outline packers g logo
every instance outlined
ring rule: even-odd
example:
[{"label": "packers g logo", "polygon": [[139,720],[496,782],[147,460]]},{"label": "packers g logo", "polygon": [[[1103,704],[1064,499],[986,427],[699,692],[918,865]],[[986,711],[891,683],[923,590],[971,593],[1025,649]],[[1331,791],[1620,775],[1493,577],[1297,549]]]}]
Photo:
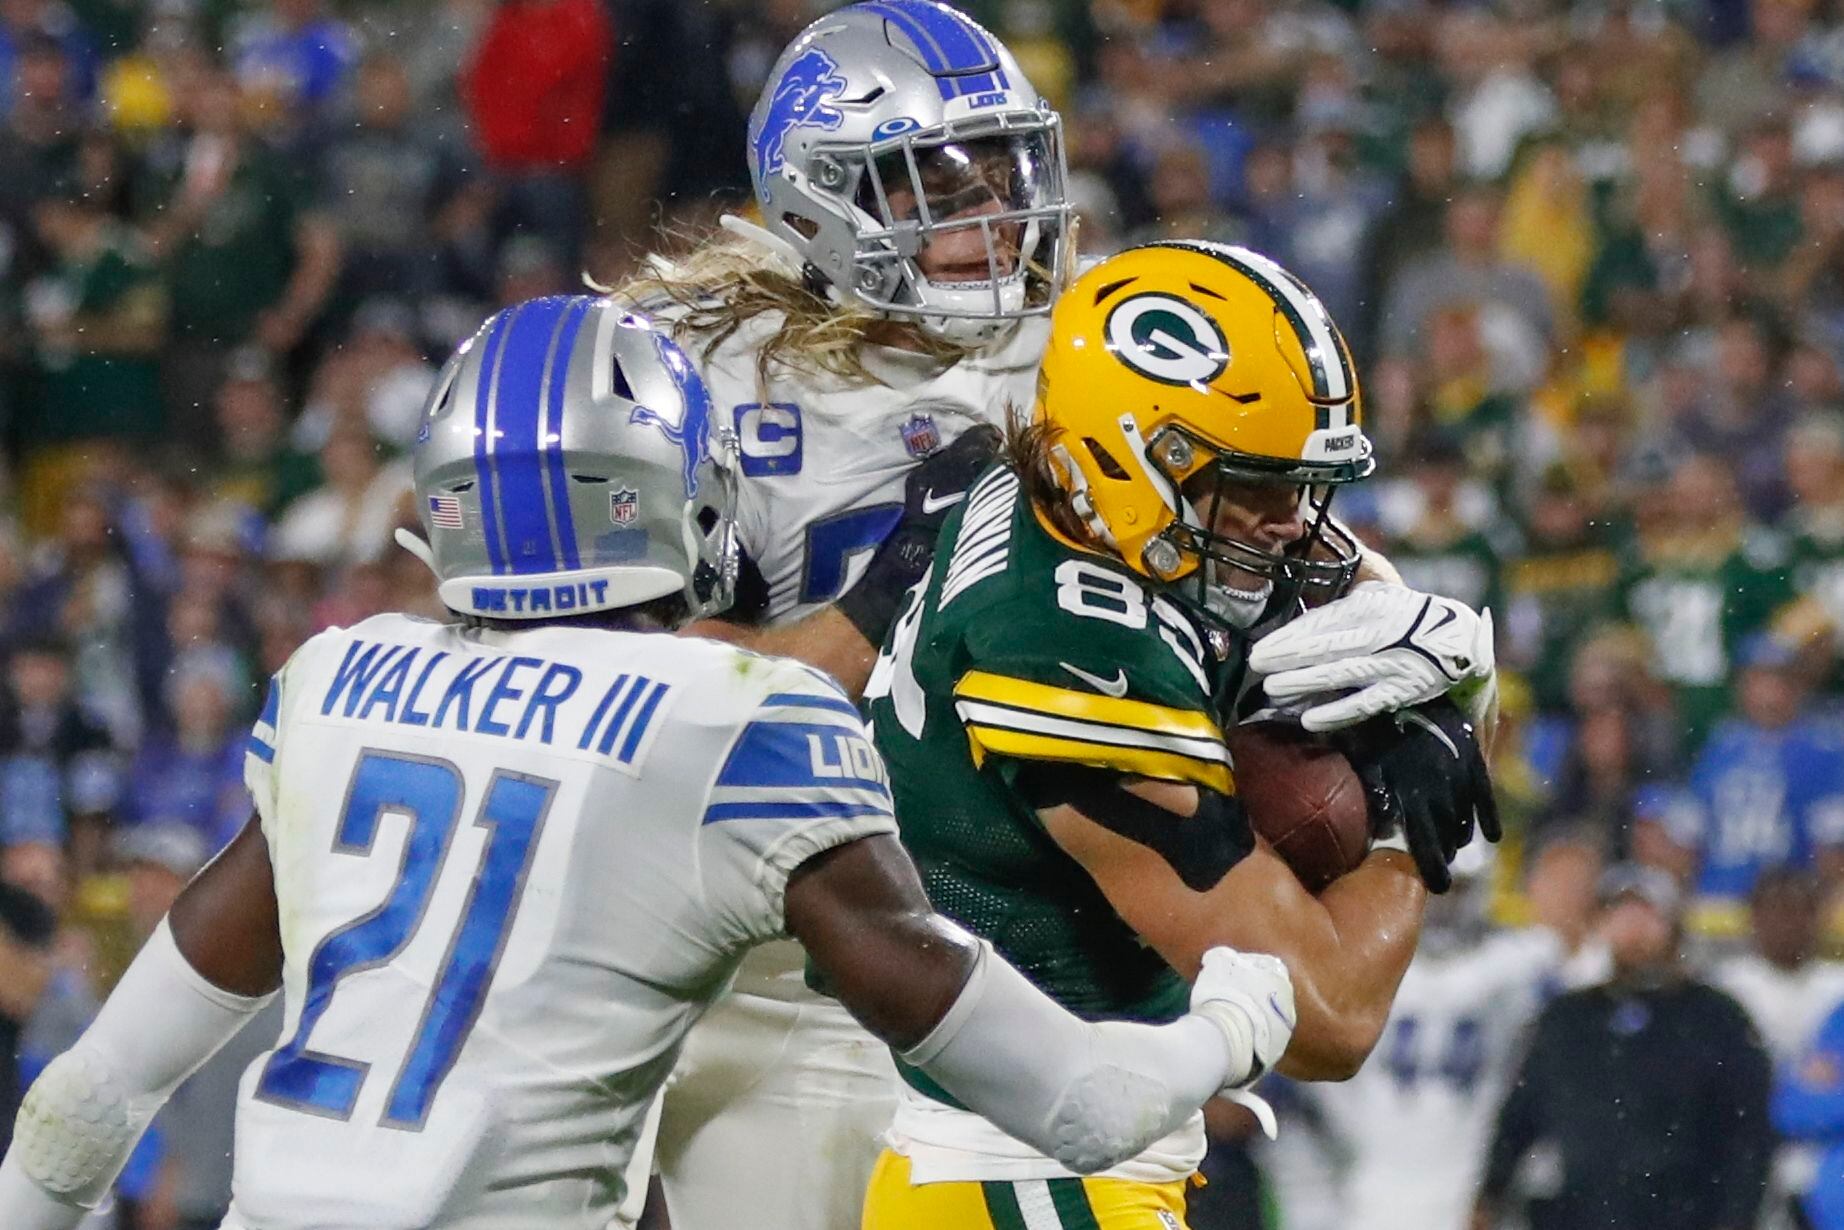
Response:
[{"label": "packers g logo", "polygon": [[1107,347],[1118,359],[1141,374],[1163,383],[1188,386],[1210,383],[1226,369],[1230,356],[1227,342],[1214,320],[1191,303],[1163,293],[1144,293],[1125,299],[1110,312],[1104,327]]}]

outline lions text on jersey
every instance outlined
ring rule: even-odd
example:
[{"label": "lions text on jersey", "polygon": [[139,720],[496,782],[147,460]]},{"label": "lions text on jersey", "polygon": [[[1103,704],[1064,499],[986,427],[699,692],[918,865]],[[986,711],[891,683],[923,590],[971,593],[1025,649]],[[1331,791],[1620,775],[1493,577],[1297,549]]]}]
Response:
[{"label": "lions text on jersey", "polygon": [[273,863],[284,952],[287,1015],[278,1045],[246,1071],[239,1099],[232,1227],[606,1227],[643,1117],[692,1023],[728,981],[746,947],[783,934],[782,898],[789,872],[817,851],[893,828],[883,770],[853,707],[815,671],[704,641],[561,626],[499,633],[388,615],[311,639],[278,675],[249,745],[248,775]]}]

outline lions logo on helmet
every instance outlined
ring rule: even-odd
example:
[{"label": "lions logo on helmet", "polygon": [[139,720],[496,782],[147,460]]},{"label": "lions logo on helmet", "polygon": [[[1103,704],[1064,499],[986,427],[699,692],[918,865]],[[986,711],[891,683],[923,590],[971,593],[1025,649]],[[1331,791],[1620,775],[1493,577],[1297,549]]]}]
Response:
[{"label": "lions logo on helmet", "polygon": [[[647,405],[637,405],[630,411],[629,422],[654,427],[683,454],[682,475],[686,498],[698,495],[698,472],[709,451],[711,406],[708,390],[682,350],[661,333],[649,332],[660,363],[678,388],[682,412],[678,423],[671,423],[658,411]],[[630,317],[622,323],[626,327],[651,329],[642,317]]]},{"label": "lions logo on helmet", "polygon": [[[1072,286],[1053,314],[1051,340],[1041,369],[1036,421],[1045,429],[1055,469],[1072,511],[1091,534],[1141,573],[1165,583],[1196,577],[1201,602],[1211,606],[1215,574],[1243,573],[1325,593],[1341,591],[1357,568],[1357,547],[1327,516],[1332,488],[1367,476],[1375,465],[1363,430],[1358,387],[1345,344],[1318,299],[1293,276],[1261,254],[1217,243],[1158,243],[1128,250],[1096,265]],[[1280,553],[1221,534],[1195,504],[1216,508],[1237,485],[1276,484],[1305,488],[1310,517],[1306,536]]]},{"label": "lions logo on helmet", "polygon": [[645,320],[598,296],[557,296],[521,303],[494,316],[450,358],[427,407],[413,456],[416,494],[427,540],[401,530],[397,540],[432,567],[445,605],[462,614],[514,619],[625,608],[682,592],[694,616],[728,606],[739,558],[734,525],[737,450],[734,435],[713,424],[707,391],[684,353]]},{"label": "lions logo on helmet", "polygon": [[809,126],[825,131],[835,131],[844,123],[845,114],[829,103],[846,89],[846,80],[837,73],[837,63],[823,51],[815,48],[798,55],[782,73],[767,98],[765,115],[751,145],[753,155],[752,174],[759,176],[780,171],[783,165],[783,146],[789,131],[798,126]]}]

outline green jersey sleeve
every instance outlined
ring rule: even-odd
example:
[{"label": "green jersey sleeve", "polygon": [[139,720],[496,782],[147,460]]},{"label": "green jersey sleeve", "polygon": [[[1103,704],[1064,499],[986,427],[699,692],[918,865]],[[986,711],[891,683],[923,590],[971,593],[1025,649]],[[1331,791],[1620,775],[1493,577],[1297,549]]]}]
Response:
[{"label": "green jersey sleeve", "polygon": [[965,625],[963,665],[953,686],[955,708],[979,760],[991,756],[1079,763],[1139,776],[1194,783],[1226,794],[1232,790],[1228,755],[1212,705],[1204,637],[1184,610],[1124,571],[1072,553],[1062,554],[1038,585],[1012,587]]}]

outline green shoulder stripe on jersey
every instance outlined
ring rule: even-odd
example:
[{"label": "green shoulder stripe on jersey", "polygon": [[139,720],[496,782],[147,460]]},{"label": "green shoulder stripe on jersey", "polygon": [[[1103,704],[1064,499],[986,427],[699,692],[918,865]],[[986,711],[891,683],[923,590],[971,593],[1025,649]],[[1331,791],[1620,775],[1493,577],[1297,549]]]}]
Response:
[{"label": "green shoulder stripe on jersey", "polygon": [[993,754],[1029,759],[1077,762],[1139,776],[1196,783],[1225,794],[1233,791],[1228,755],[1219,726],[1208,715],[1137,700],[1119,699],[974,670],[964,674],[954,689],[956,710],[967,730],[976,764]]}]

